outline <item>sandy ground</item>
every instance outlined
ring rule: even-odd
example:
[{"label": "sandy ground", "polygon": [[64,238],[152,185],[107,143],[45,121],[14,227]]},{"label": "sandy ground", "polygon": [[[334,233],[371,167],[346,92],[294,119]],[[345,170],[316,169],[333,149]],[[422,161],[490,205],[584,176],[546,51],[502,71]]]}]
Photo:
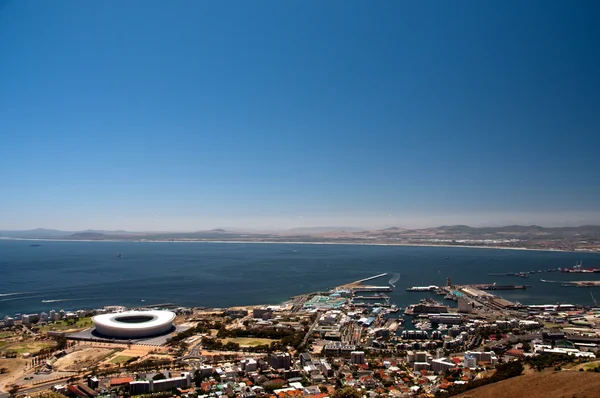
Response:
[{"label": "sandy ground", "polygon": [[545,371],[532,374],[520,376],[471,390],[458,396],[464,398],[468,397],[477,398],[499,398],[506,397],[515,398],[519,397],[536,398],[569,398],[600,397],[600,373],[571,371],[562,371],[558,372],[550,371]]},{"label": "sandy ground", "polygon": [[132,344],[129,349],[126,344],[111,343],[101,342],[86,342],[85,345],[86,346],[104,348],[109,348],[121,350],[126,350],[130,349],[135,350],[148,350],[148,352],[152,351],[165,353],[169,351],[169,347],[163,346],[144,346]]},{"label": "sandy ground", "polygon": [[147,355],[152,351],[156,351],[156,347],[150,346],[140,346],[132,345],[131,347],[124,350],[119,353],[118,354],[118,355],[131,357],[143,357]]},{"label": "sandy ground", "polygon": [[0,391],[4,390],[6,385],[12,384],[18,377],[22,376],[28,360],[18,359],[14,359],[0,359],[0,368],[7,368],[8,372],[0,375]]},{"label": "sandy ground", "polygon": [[[157,347],[151,346],[139,346],[133,345],[131,346],[121,351],[121,350],[106,358],[104,362],[106,364],[114,364],[118,362],[123,362],[129,359],[134,358],[142,359],[143,358],[147,358],[149,355],[154,356],[149,353],[155,353],[160,354],[162,350],[157,350]],[[118,358],[123,360],[115,362]],[[123,348],[123,346],[120,347]]]},{"label": "sandy ground", "polygon": [[93,365],[99,362],[112,352],[112,349],[104,348],[96,348],[91,347],[76,351],[58,359],[53,365],[56,370],[63,371],[76,371]]}]

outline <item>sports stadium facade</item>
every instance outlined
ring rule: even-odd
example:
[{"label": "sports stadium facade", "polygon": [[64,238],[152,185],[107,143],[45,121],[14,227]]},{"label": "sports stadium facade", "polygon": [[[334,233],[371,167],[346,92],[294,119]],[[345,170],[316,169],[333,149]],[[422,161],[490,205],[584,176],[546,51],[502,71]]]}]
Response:
[{"label": "sports stadium facade", "polygon": [[168,311],[160,311],[130,311],[117,313],[97,315],[92,318],[97,333],[103,336],[114,338],[134,339],[161,335],[173,330],[173,321],[175,317],[175,313]]}]

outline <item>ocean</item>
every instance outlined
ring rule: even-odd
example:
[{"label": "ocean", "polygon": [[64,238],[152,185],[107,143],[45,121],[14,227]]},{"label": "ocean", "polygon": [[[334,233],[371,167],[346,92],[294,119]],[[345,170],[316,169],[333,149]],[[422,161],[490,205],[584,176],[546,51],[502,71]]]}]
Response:
[{"label": "ocean", "polygon": [[544,283],[539,280],[587,280],[600,279],[600,274],[578,274],[546,273],[534,274],[528,279],[504,276],[488,276],[489,273],[515,272],[572,266],[578,261],[583,261],[584,267],[600,267],[600,254],[444,247],[423,247],[356,245],[171,242],[91,242],[0,240],[0,316],[64,309],[99,308],[108,305],[124,305],[128,307],[166,303],[184,306],[224,307],[237,305],[280,304],[292,296],[326,289],[385,272],[391,274],[372,283],[386,285],[395,273],[400,274],[394,292],[390,293],[391,301],[402,308],[429,294],[405,292],[406,286],[443,285],[449,276],[454,284],[482,283],[517,284],[532,285],[526,290],[497,292],[503,297],[526,304],[578,303],[592,305],[591,291],[600,300],[600,288],[562,287],[558,284]]}]

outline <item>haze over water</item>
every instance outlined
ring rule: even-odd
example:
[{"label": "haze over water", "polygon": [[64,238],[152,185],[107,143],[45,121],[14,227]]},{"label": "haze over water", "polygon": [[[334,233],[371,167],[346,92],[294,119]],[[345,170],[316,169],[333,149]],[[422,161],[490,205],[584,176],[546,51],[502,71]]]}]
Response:
[{"label": "haze over water", "polygon": [[[498,292],[505,298],[519,301],[524,304],[547,304],[559,302],[591,304],[590,288],[561,287],[557,284],[543,283],[539,280],[574,280],[597,279],[599,274],[535,274],[528,278],[488,276],[489,273],[513,272],[573,266],[580,259],[586,267],[600,267],[600,254],[461,248],[340,245],[222,243],[186,242],[88,242],[0,240],[0,268],[4,272],[0,282],[0,316],[61,309],[100,308],[106,305],[138,306],[165,303],[186,306],[224,307],[236,305],[277,304],[286,301],[290,296],[319,291],[385,272],[401,274],[394,292],[390,294],[393,302],[402,307],[419,300],[425,294],[405,292],[406,287],[418,285],[443,285],[449,275],[455,284],[477,283],[528,284],[533,287],[524,291],[506,291]],[[385,286],[391,276],[373,282]],[[34,243],[40,243],[41,247],[30,247]]]}]

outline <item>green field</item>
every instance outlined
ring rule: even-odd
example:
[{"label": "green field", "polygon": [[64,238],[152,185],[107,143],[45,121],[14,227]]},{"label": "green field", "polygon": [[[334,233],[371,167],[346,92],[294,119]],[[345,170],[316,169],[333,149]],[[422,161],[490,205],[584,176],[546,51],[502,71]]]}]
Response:
[{"label": "green field", "polygon": [[585,370],[592,369],[596,367],[600,366],[600,361],[594,361],[586,363],[574,367],[578,369],[581,368]]},{"label": "green field", "polygon": [[8,344],[2,347],[0,347],[0,351],[5,352],[15,352],[18,354],[29,353],[34,354],[47,347],[52,347],[56,345],[54,342],[37,342],[26,342],[14,343]]},{"label": "green field", "polygon": [[113,358],[108,362],[115,364],[120,364],[124,363],[132,358],[134,358],[130,356],[119,355],[114,358]]},{"label": "green field", "polygon": [[39,327],[39,331],[41,332],[56,331],[60,331],[74,329],[86,329],[94,325],[90,317],[85,317],[77,320],[70,320],[72,321],[63,320],[53,323]]},{"label": "green field", "polygon": [[273,342],[278,341],[273,339],[263,338],[243,338],[230,338],[222,339],[223,345],[229,342],[233,342],[238,344],[242,347],[251,347],[261,345],[269,345]]}]

